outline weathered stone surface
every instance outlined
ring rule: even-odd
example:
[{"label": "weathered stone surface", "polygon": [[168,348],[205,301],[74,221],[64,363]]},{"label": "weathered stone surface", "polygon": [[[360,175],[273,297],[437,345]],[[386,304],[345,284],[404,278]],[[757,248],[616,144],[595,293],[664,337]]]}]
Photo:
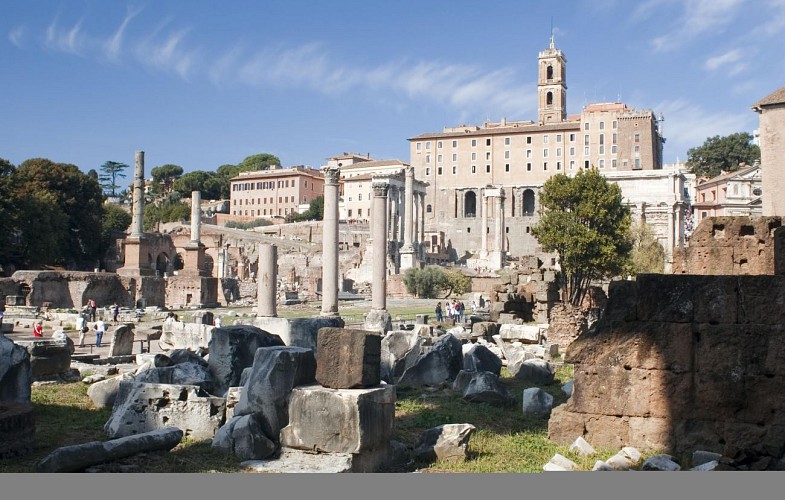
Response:
[{"label": "weathered stone surface", "polygon": [[606,462],[599,460],[597,460],[594,465],[592,469],[592,471],[615,471],[615,469],[607,464]]},{"label": "weathered stone surface", "polygon": [[722,456],[721,454],[708,451],[700,450],[695,450],[692,455],[692,464],[694,467],[713,461],[718,461]]},{"label": "weathered stone surface", "polygon": [[313,351],[300,347],[275,346],[257,349],[250,374],[234,411],[235,415],[257,414],[261,427],[268,438],[277,443],[280,431],[289,421],[289,413],[290,394],[295,386],[313,383],[316,369]]},{"label": "weathered stone surface", "polygon": [[352,473],[352,467],[353,455],[349,453],[318,453],[289,448],[282,448],[280,457],[264,460],[251,460],[243,462],[239,465],[256,472],[277,473],[305,473],[309,474],[322,473]]},{"label": "weathered stone surface", "polygon": [[673,460],[672,456],[664,454],[648,457],[641,466],[639,470],[650,471],[677,471],[681,470],[681,466]]},{"label": "weathered stone surface", "polygon": [[455,378],[452,384],[452,390],[462,393],[464,392],[474,376],[477,372],[473,370],[461,370]]},{"label": "weathered stone surface", "polygon": [[[104,429],[110,439],[143,433],[167,427],[176,427],[183,430],[186,436],[197,440],[213,438],[217,430],[223,422],[225,409],[225,399],[207,395],[196,386],[183,386],[164,384],[152,384],[128,381],[121,381],[119,392],[126,392],[127,396],[123,398],[118,397]],[[122,391],[125,384],[128,388]]]},{"label": "weathered stone surface", "polygon": [[463,361],[463,370],[469,370],[490,372],[498,376],[500,375],[502,364],[501,359],[490,351],[485,345],[474,344],[464,356]]},{"label": "weathered stone surface", "polygon": [[176,349],[169,351],[168,356],[170,359],[172,365],[189,362],[190,363],[194,363],[206,367],[208,366],[208,361],[204,359],[202,349],[200,348],[196,350],[184,349]]},{"label": "weathered stone surface", "polygon": [[543,470],[548,471],[571,471],[578,470],[578,466],[576,463],[560,454],[556,453],[543,468]]},{"label": "weathered stone surface", "polygon": [[536,325],[524,325],[502,324],[499,329],[499,334],[502,340],[519,341],[525,344],[535,344],[539,343],[540,337],[540,327]]},{"label": "weathered stone surface", "polygon": [[478,403],[482,402],[494,405],[509,405],[515,402],[514,397],[503,383],[499,380],[499,376],[493,373],[485,371],[476,371],[473,375],[463,392],[463,399],[469,402],[474,402]]},{"label": "weathered stone surface", "polygon": [[323,386],[336,389],[346,389],[368,387],[378,385],[381,379],[381,336],[374,332],[350,329],[324,328],[319,331],[317,339],[316,372],[316,381]]},{"label": "weathered stone surface", "polygon": [[379,310],[371,309],[365,316],[365,320],[362,326],[362,329],[382,336],[393,329],[391,316],[387,310]]},{"label": "weathered stone surface", "polygon": [[16,344],[0,334],[0,401],[15,401],[21,403],[30,403],[31,396],[32,372],[29,353],[25,348]]},{"label": "weathered stone surface", "polygon": [[105,380],[106,377],[102,374],[93,374],[82,378],[82,382],[88,385],[89,385]]},{"label": "weathered stone surface", "polygon": [[429,351],[419,357],[413,366],[405,370],[397,384],[403,387],[408,386],[432,386],[451,382],[462,368],[462,349],[460,340],[448,334],[438,340]]},{"label": "weathered stone surface", "polygon": [[642,457],[640,453],[635,447],[625,447],[606,461],[608,465],[616,470],[627,470],[638,463]]},{"label": "weathered stone surface", "polygon": [[34,465],[36,472],[52,473],[61,472],[75,472],[80,471],[90,466],[120,459],[140,453],[161,450],[171,450],[180,442],[184,434],[179,428],[169,427],[102,442],[95,441],[82,444],[58,448]]},{"label": "weathered stone surface", "polygon": [[271,334],[257,327],[249,325],[234,325],[214,329],[208,348],[210,354],[208,364],[215,381],[215,386],[214,390],[216,394],[223,395],[229,387],[239,385],[240,377],[244,369],[252,365],[256,351],[259,347],[283,346],[284,342],[279,336]]},{"label": "weathered stone surface", "polygon": [[472,324],[472,337],[483,337],[489,339],[498,334],[499,324],[494,322],[479,321]]},{"label": "weathered stone surface", "polygon": [[147,369],[138,371],[135,378],[137,382],[154,384],[189,385],[197,386],[201,389],[208,393],[213,393],[213,382],[212,375],[207,367],[198,363],[188,362],[184,362],[161,368],[151,367]]},{"label": "weathered stone surface", "polygon": [[422,352],[423,339],[415,332],[411,331],[391,331],[381,341],[381,379],[389,383],[393,383],[395,379],[401,376],[405,369],[413,365]]},{"label": "weathered stone surface", "polygon": [[169,351],[173,349],[188,349],[195,350],[199,348],[208,348],[213,333],[216,327],[209,325],[194,323],[187,323],[171,320],[166,320],[163,324],[163,328],[161,336],[158,341],[159,348],[164,351]]},{"label": "weathered stone surface", "polygon": [[414,455],[422,460],[433,461],[438,460],[452,462],[461,462],[466,460],[468,443],[476,428],[473,424],[463,423],[465,424],[446,424],[424,431],[415,445]]},{"label": "weathered stone surface", "polygon": [[572,395],[574,387],[574,382],[575,381],[571,380],[570,381],[566,383],[561,386],[562,391],[569,397]]},{"label": "weathered stone surface", "polygon": [[533,387],[533,388],[524,389],[522,399],[522,408],[524,415],[534,416],[540,418],[547,418],[551,413],[553,406],[553,396],[539,388]]},{"label": "weathered stone surface", "polygon": [[290,318],[266,317],[258,317],[253,320],[253,324],[263,330],[279,336],[287,346],[294,346],[312,349],[316,355],[317,349],[317,343],[318,331],[322,328],[343,328],[345,324],[344,320],[339,317]]},{"label": "weathered stone surface", "polygon": [[242,459],[264,459],[275,453],[277,445],[265,435],[255,414],[232,417],[217,431],[211,446]]},{"label": "weathered stone surface", "polygon": [[596,451],[583,437],[579,436],[570,446],[570,450],[575,452],[582,456],[587,456],[592,455],[596,453]]},{"label": "weathered stone surface", "polygon": [[35,449],[35,418],[33,406],[30,402],[22,402],[11,400],[0,401],[0,460],[31,454]]},{"label": "weathered stone surface", "polygon": [[102,340],[106,342],[107,340],[110,346],[108,357],[128,355],[133,354],[133,348],[135,337],[133,324],[126,324],[118,326],[107,332],[108,338]]},{"label": "weathered stone surface", "polygon": [[45,380],[65,373],[70,369],[71,356],[73,349],[73,342],[53,339],[36,339],[34,340],[20,340],[15,343],[26,349],[29,354],[29,361],[31,370],[32,380]]},{"label": "weathered stone surface", "polygon": [[524,380],[539,385],[548,385],[554,383],[554,372],[553,365],[541,359],[529,359],[524,361],[520,365],[520,369],[515,373],[515,377],[520,380]]},{"label": "weathered stone surface", "polygon": [[234,411],[236,406],[239,402],[242,396],[243,391],[244,387],[241,386],[237,387],[231,387],[227,390],[226,395],[226,405],[225,420],[228,422],[234,415]]},{"label": "weathered stone surface", "polygon": [[714,471],[719,465],[719,463],[716,459],[711,461],[707,462],[695,466],[688,470],[692,471]]},{"label": "weathered stone surface", "polygon": [[99,382],[94,383],[88,388],[87,393],[95,406],[99,408],[110,407],[114,405],[117,395],[120,383],[123,380],[133,381],[134,377],[131,375],[125,374],[109,378]]},{"label": "weathered stone surface", "polygon": [[553,306],[551,310],[547,332],[548,343],[555,344],[562,350],[566,350],[578,336],[584,333],[588,328],[587,314],[581,307],[566,303],[559,302]]},{"label": "weathered stone surface", "polygon": [[358,453],[387,447],[393,431],[396,395],[395,387],[391,385],[383,385],[375,388],[359,389],[332,389],[314,385],[294,388],[289,403],[289,423],[280,433],[282,446],[307,450],[341,453]]}]

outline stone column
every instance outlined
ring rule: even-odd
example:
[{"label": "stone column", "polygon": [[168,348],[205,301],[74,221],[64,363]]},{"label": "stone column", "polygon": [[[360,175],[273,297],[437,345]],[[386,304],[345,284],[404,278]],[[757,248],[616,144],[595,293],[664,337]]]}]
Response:
[{"label": "stone column", "polygon": [[385,229],[387,225],[386,217],[387,213],[387,197],[389,188],[389,184],[380,182],[376,182],[372,184],[373,191],[372,218],[371,222],[372,226],[372,239],[373,257],[372,308],[380,310],[386,309],[386,271],[387,249],[387,234]]},{"label": "stone column", "polygon": [[481,211],[481,245],[480,254],[487,252],[487,243],[488,221],[487,213],[488,209],[487,205],[488,199],[483,191],[481,195],[480,207]]},{"label": "stone column", "polygon": [[403,251],[409,251],[413,249],[414,197],[414,167],[410,166],[405,168],[405,187],[404,194],[405,198],[404,209],[404,236]]},{"label": "stone column", "polygon": [[191,242],[200,243],[201,210],[200,209],[201,196],[200,191],[193,191],[192,194],[191,219]]},{"label": "stone column", "polygon": [[132,198],[133,206],[131,232],[131,237],[140,237],[144,231],[143,226],[144,185],[144,151],[136,151],[135,156],[135,167]]},{"label": "stone column", "polygon": [[500,252],[504,252],[504,200],[505,200],[503,192],[500,190],[500,195],[496,199],[497,206],[496,207],[495,233],[496,237],[496,250]]},{"label": "stone column", "polygon": [[322,316],[338,316],[338,253],[339,231],[339,185],[340,169],[333,167],[327,167],[322,169],[325,178],[324,193],[322,272]]},{"label": "stone column", "polygon": [[425,198],[426,194],[424,192],[419,194],[418,199],[419,199],[418,210],[418,219],[419,235],[417,239],[421,244],[425,239],[424,232],[425,234]]},{"label": "stone column", "polygon": [[257,305],[257,317],[276,317],[277,277],[277,246],[267,243],[260,243],[258,249]]}]

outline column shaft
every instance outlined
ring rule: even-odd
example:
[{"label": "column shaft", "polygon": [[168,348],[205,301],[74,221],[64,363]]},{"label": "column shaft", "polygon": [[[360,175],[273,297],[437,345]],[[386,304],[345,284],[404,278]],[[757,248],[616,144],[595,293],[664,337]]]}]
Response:
[{"label": "column shaft", "polygon": [[327,316],[338,316],[338,252],[339,230],[339,181],[340,169],[328,167],[323,170],[325,178],[324,195],[323,240],[322,285],[322,307],[321,314]]},{"label": "column shaft", "polygon": [[143,226],[144,185],[144,151],[137,151],[135,154],[135,166],[132,199],[133,206],[131,232],[131,237],[140,237],[144,231]]},{"label": "column shaft", "polygon": [[199,243],[200,239],[201,213],[200,207],[201,197],[200,191],[193,191],[192,194],[191,219],[191,241]]},{"label": "column shaft", "polygon": [[386,272],[387,250],[387,234],[386,230],[387,224],[387,197],[389,186],[387,183],[373,183],[372,187],[374,194],[372,208],[372,218],[371,223],[372,227],[373,263],[372,261],[373,270],[372,274],[373,278],[372,287],[372,309],[378,310],[382,310],[386,309]]},{"label": "column shaft", "polygon": [[260,243],[258,247],[257,306],[257,316],[262,317],[277,317],[276,307],[277,287],[277,246],[267,243]]}]

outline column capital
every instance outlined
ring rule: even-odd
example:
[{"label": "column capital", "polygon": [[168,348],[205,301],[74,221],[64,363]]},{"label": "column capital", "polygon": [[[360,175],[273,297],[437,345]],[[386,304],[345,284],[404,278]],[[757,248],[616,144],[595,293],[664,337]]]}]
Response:
[{"label": "column capital", "polygon": [[413,166],[410,165],[403,168],[406,177],[410,177],[413,178],[415,170]]},{"label": "column capital", "polygon": [[373,182],[372,187],[374,194],[374,196],[379,197],[386,197],[389,191],[390,185],[386,182]]},{"label": "column capital", "polygon": [[324,176],[326,184],[336,185],[339,183],[340,175],[340,168],[334,167],[323,167],[321,170]]}]

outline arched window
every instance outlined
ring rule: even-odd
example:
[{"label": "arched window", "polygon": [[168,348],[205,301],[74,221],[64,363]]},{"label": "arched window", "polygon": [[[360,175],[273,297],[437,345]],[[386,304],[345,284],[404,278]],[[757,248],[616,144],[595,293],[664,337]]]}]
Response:
[{"label": "arched window", "polygon": [[553,94],[552,92],[548,92],[546,96],[546,105],[552,105],[553,103]]},{"label": "arched window", "polygon": [[535,197],[534,192],[530,189],[526,189],[523,193],[523,208],[524,216],[533,216],[535,211]]},{"label": "arched window", "polygon": [[428,213],[432,213],[432,205],[430,204],[429,203],[426,207],[426,212]]},{"label": "arched window", "polygon": [[547,74],[546,77],[548,80],[552,80],[553,78],[553,67],[550,65],[548,65],[546,71]]},{"label": "arched window", "polygon": [[475,192],[471,191],[467,191],[464,196],[464,217],[476,217],[476,205],[477,205]]}]

